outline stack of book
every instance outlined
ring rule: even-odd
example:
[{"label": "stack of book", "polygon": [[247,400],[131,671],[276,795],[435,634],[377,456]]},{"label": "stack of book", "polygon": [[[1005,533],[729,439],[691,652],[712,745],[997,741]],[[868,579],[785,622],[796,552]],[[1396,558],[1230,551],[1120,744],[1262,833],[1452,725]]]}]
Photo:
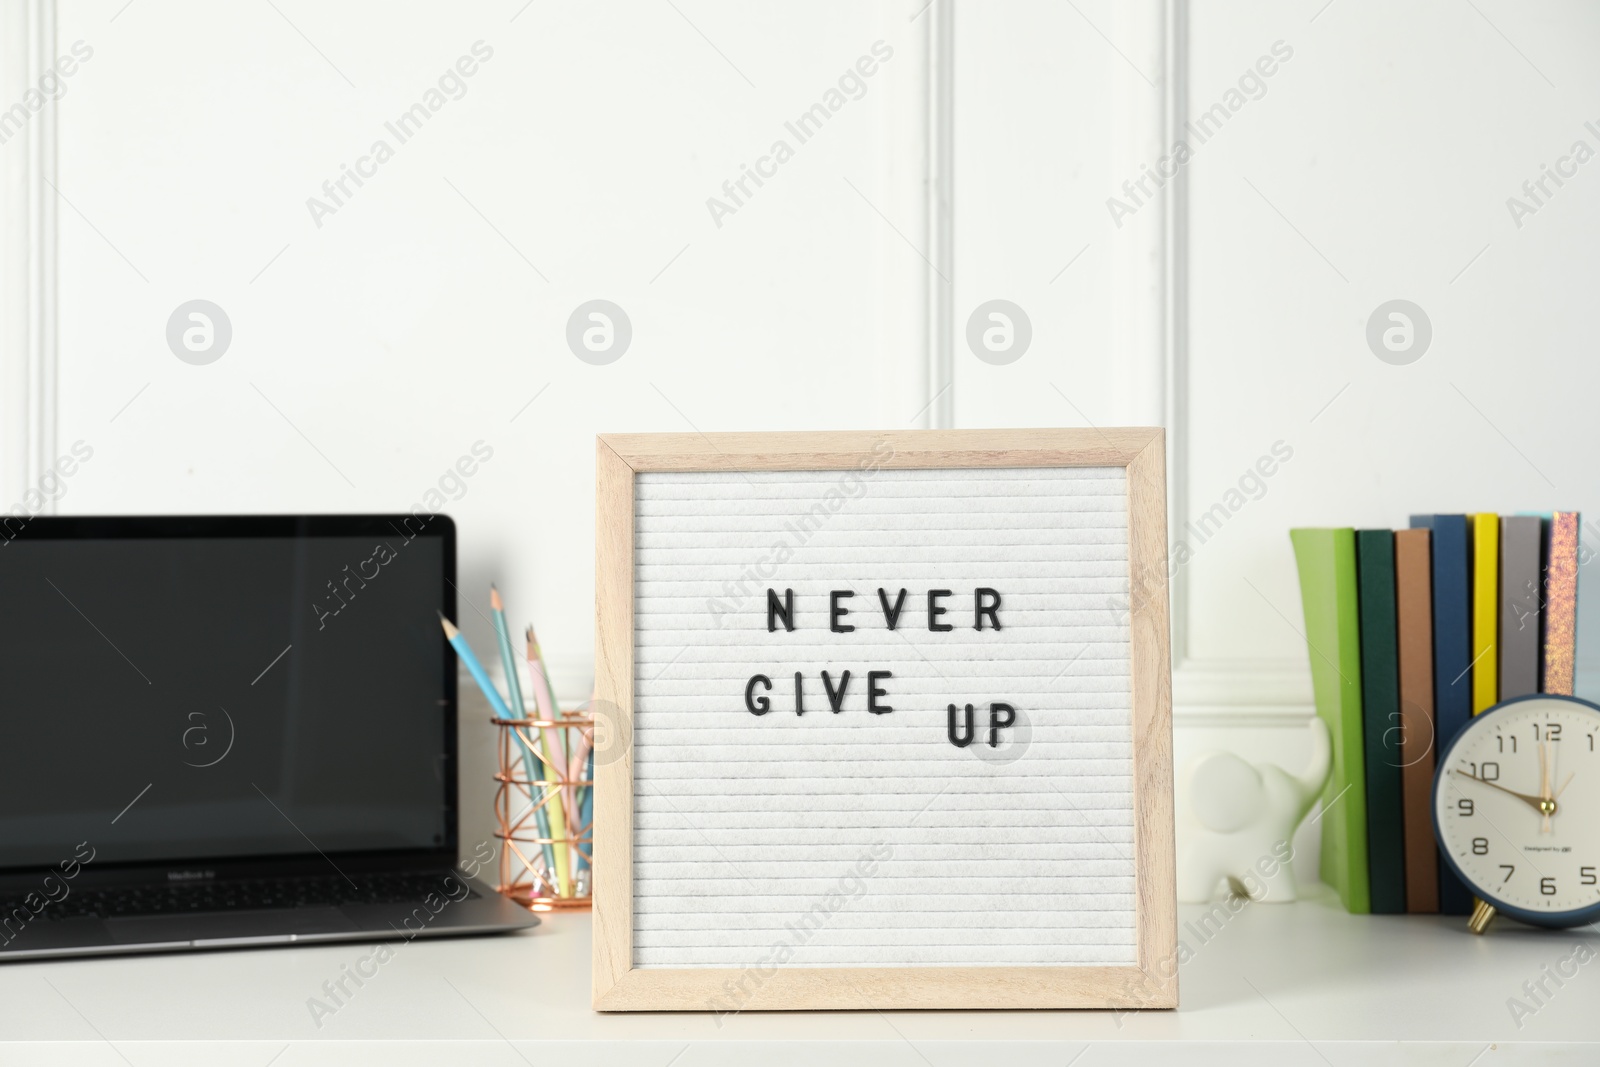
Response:
[{"label": "stack of book", "polygon": [[[1574,694],[1576,664],[1597,654],[1600,630],[1586,627],[1580,649],[1577,622],[1580,576],[1580,520],[1575,511],[1546,514],[1413,515],[1408,530],[1313,528],[1291,530],[1300,581],[1317,713],[1327,722],[1333,742],[1333,771],[1322,799],[1320,871],[1351,913],[1471,913],[1471,896],[1438,855],[1430,811],[1435,764],[1470,717],[1508,699],[1535,693]],[[1584,566],[1583,583],[1600,585],[1600,571]]]}]

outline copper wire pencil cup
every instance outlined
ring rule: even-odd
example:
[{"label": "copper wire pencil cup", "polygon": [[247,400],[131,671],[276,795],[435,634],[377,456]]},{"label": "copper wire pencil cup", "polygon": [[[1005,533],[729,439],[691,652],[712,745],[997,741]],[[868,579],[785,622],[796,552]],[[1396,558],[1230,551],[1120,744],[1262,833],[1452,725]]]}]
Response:
[{"label": "copper wire pencil cup", "polygon": [[[594,784],[585,774],[587,758],[574,759],[587,749],[579,743],[585,736],[592,737],[593,721],[589,715],[565,711],[555,719],[492,719],[498,730],[498,766],[494,778],[497,784],[494,803],[497,821],[495,836],[501,839],[497,891],[534,911],[589,909],[592,889],[592,819],[583,819],[584,797]],[[565,775],[558,772],[546,758],[540,739],[560,745],[567,756]],[[524,746],[533,754],[540,777],[530,779],[524,759]],[[559,809],[566,825],[556,825],[552,816]],[[550,861],[558,849],[563,852],[555,862]],[[564,868],[565,884],[558,875]]]}]

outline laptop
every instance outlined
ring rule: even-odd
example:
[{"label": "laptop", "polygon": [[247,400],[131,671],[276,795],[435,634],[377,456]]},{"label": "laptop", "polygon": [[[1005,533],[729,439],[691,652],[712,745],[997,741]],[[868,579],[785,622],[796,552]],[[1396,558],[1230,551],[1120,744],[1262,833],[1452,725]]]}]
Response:
[{"label": "laptop", "polygon": [[455,524],[444,515],[0,518],[0,960],[504,932],[534,926],[537,918],[493,890],[500,840],[463,842],[458,835],[457,668],[437,619],[455,616]]}]

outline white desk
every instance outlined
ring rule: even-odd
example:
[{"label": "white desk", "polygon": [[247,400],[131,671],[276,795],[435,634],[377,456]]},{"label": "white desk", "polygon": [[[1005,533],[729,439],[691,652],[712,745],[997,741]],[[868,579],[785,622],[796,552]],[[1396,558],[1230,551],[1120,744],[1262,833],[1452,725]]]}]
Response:
[{"label": "white desk", "polygon": [[[408,943],[319,1030],[305,1002],[371,947],[355,945],[0,965],[0,1063],[7,1067],[100,1065],[300,1067],[370,1063],[394,1067],[448,1064],[674,1067],[795,1063],[816,1067],[922,1067],[991,1062],[995,1044],[1004,1044],[1002,1067],[1164,1063],[1336,1067],[1408,1063],[1484,1067],[1530,1063],[1600,1064],[1600,958],[1592,960],[1518,1029],[1505,1002],[1583,939],[1600,951],[1596,931],[1537,932],[1500,919],[1486,938],[1470,937],[1459,919],[1349,917],[1325,897],[1286,906],[1248,905],[1204,943],[1187,924],[1180,933],[1195,954],[1181,970],[1181,1009],[1115,1018],[1107,1012],[745,1014],[718,1022],[709,1014],[600,1015],[588,1008],[590,918],[558,914],[525,935]],[[1184,906],[1179,921],[1196,921],[1203,909]]]}]

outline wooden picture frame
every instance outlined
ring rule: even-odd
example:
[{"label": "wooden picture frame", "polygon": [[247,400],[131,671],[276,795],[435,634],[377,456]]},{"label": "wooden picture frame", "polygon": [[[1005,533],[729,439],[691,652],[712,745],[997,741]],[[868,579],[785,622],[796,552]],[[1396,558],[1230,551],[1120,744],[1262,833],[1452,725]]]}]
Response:
[{"label": "wooden picture frame", "polygon": [[[635,674],[635,475],[652,472],[846,470],[884,441],[893,449],[883,468],[1121,467],[1126,469],[1132,738],[1132,785],[1136,966],[779,967],[764,983],[758,1009],[868,1009],[1169,1008],[1177,1006],[1177,951],[1164,444],[1160,428],[602,435],[597,440],[596,617],[596,707],[614,709],[614,744],[631,738]],[[634,966],[634,760],[630,748],[611,760],[597,759],[594,834],[593,1007],[605,1011],[704,1010],[738,972],[721,967],[654,968]]]}]

